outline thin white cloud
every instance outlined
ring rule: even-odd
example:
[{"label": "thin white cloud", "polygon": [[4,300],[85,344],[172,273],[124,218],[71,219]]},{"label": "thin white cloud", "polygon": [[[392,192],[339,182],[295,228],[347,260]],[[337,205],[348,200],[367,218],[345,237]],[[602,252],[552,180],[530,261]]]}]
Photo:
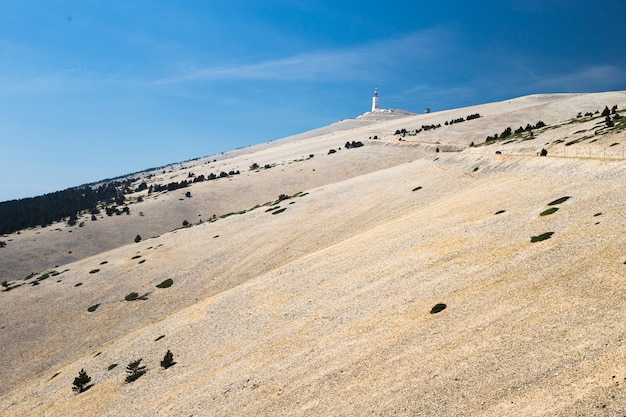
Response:
[{"label": "thin white cloud", "polygon": [[567,91],[585,91],[596,90],[604,88],[609,88],[613,86],[623,84],[626,79],[626,71],[622,68],[611,65],[595,65],[576,69],[571,72],[537,77],[534,84],[537,88]]},{"label": "thin white cloud", "polygon": [[218,80],[262,80],[309,81],[354,79],[358,77],[364,78],[381,69],[400,66],[407,62],[421,59],[425,61],[429,60],[450,37],[446,29],[436,28],[389,40],[374,42],[345,49],[309,52],[277,59],[272,59],[260,62],[195,68],[186,68],[177,76],[162,79],[158,82],[162,84]]}]

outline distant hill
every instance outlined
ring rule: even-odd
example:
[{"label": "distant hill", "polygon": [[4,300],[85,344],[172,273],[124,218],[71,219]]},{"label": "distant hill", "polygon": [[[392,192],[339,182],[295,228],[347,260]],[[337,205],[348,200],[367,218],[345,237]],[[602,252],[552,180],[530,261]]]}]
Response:
[{"label": "distant hill", "polygon": [[[3,231],[0,250],[0,343],[5,359],[0,364],[0,406],[5,416],[266,416],[459,415],[466,416],[621,415],[626,408],[626,351],[624,347],[626,248],[624,217],[626,172],[626,92],[537,95],[426,114],[396,114],[391,117],[359,117],[286,138],[91,185],[95,198],[62,212],[56,201],[38,205],[37,212],[65,220]],[[91,192],[79,187],[67,193],[68,200],[76,202]],[[19,226],[19,211],[28,212],[25,204],[10,217]]]}]

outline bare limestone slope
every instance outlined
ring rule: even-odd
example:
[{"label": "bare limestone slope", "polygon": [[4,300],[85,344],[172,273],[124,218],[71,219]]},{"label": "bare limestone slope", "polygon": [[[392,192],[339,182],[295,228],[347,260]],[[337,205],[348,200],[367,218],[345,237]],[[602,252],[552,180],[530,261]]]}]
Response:
[{"label": "bare limestone slope", "polygon": [[[626,224],[626,164],[620,153],[626,145],[624,130],[603,128],[601,117],[576,118],[578,112],[601,111],[605,105],[626,108],[626,93],[533,96],[452,111],[384,120],[317,136],[291,138],[216,162],[216,168],[241,167],[241,175],[190,187],[193,197],[185,201],[184,190],[147,197],[136,205],[146,213],[99,220],[82,228],[47,235],[77,236],[100,225],[127,229],[153,212],[155,222],[193,203],[196,211],[217,201],[234,214],[212,221],[201,211],[202,223],[129,244],[112,248],[54,268],[60,274],[15,281],[24,285],[0,294],[0,342],[6,359],[0,363],[0,407],[6,416],[204,416],[399,415],[524,416],[623,415],[626,408]],[[485,136],[542,120],[547,127],[486,145]],[[124,384],[126,364],[141,357],[149,371],[135,382]],[[82,367],[92,376],[92,388],[75,395],[70,386]],[[402,137],[394,134],[397,129],[413,130],[437,122],[443,127]],[[158,363],[169,348],[178,364],[164,371]],[[484,117],[448,126],[443,122],[477,112]],[[276,165],[269,170],[243,171],[253,162]],[[347,140],[363,140],[365,147],[344,149]],[[166,175],[182,179],[200,166]],[[439,302],[448,307],[435,315],[429,312]],[[168,289],[155,286],[169,278],[174,282]],[[146,299],[125,301],[131,291]],[[541,149],[548,149],[548,157],[536,156]]]}]

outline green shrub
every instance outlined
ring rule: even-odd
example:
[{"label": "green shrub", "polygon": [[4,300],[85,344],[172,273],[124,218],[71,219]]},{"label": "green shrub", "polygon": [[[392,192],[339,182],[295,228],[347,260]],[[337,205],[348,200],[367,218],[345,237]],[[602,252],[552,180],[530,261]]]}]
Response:
[{"label": "green shrub", "polygon": [[557,207],[552,207],[540,213],[540,216],[546,216],[554,213],[560,209]]},{"label": "green shrub", "polygon": [[496,215],[500,214],[505,213],[505,210],[500,210],[494,213]]},{"label": "green shrub", "polygon": [[127,301],[146,300],[147,300],[147,294],[145,294],[141,296],[136,292],[132,292],[125,296],[125,300]]},{"label": "green shrub", "polygon": [[78,376],[74,379],[72,388],[77,394],[85,391],[91,387],[91,385],[88,385],[91,379],[88,375],[84,369],[81,369]]},{"label": "green shrub", "polygon": [[109,365],[107,369],[107,371],[110,371],[119,365],[116,363],[112,363],[114,364]]},{"label": "green shrub", "polygon": [[555,232],[547,232],[536,236],[532,236],[531,239],[531,243],[538,242],[545,240],[550,239],[554,233]]},{"label": "green shrub", "polygon": [[168,349],[163,359],[160,363],[160,364],[162,368],[167,369],[172,366],[176,364],[176,363],[173,359],[173,355],[171,351],[169,350]]},{"label": "green shrub", "polygon": [[158,288],[167,288],[173,285],[173,280],[168,278],[159,284],[155,286]]},{"label": "green shrub", "polygon": [[88,273],[92,274],[96,273],[100,271],[100,269],[94,269],[92,270]]},{"label": "green shrub", "polygon": [[435,314],[440,312],[446,309],[447,305],[443,303],[439,303],[437,304],[431,308],[430,313],[431,314]]},{"label": "green shrub", "polygon": [[126,383],[130,383],[136,380],[142,376],[147,372],[146,367],[140,365],[142,358],[137,360],[129,363],[126,368],[127,375],[125,379]]},{"label": "green shrub", "polygon": [[572,197],[568,196],[564,196],[566,197],[562,197],[549,203],[548,202],[548,206],[551,206],[560,204],[566,201],[570,198]]},{"label": "green shrub", "polygon": [[162,335],[158,337],[154,340],[155,342],[160,340],[164,338],[165,336],[166,335]]},{"label": "green shrub", "polygon": [[282,208],[277,210],[272,211],[272,215],[278,214],[283,212],[287,209],[286,208]]},{"label": "green shrub", "polygon": [[412,189],[413,193],[415,191],[421,190],[423,187],[421,186],[419,186]]},{"label": "green shrub", "polygon": [[89,311],[87,312],[92,312],[96,311],[96,310],[99,306],[101,304],[97,304],[90,306],[87,310]]}]

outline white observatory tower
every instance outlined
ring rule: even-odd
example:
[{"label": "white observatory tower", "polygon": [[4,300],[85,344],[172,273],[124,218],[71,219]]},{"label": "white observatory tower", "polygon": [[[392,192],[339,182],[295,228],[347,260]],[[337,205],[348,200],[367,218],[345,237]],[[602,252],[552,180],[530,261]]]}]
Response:
[{"label": "white observatory tower", "polygon": [[379,100],[378,95],[377,86],[376,86],[372,100],[372,112],[375,112],[379,110]]}]

